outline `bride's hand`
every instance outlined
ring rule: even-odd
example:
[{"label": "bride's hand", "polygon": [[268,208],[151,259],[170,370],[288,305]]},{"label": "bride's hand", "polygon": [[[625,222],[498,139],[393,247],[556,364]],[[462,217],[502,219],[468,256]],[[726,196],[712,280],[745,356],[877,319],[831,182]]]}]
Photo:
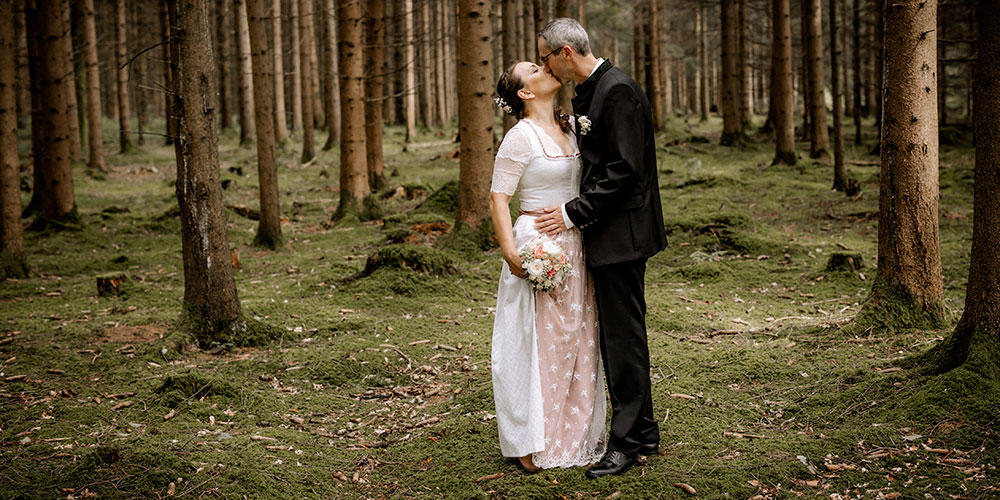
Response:
[{"label": "bride's hand", "polygon": [[519,278],[525,278],[525,273],[521,265],[520,255],[514,255],[510,257],[504,256],[505,263],[507,263],[511,273],[515,276]]}]

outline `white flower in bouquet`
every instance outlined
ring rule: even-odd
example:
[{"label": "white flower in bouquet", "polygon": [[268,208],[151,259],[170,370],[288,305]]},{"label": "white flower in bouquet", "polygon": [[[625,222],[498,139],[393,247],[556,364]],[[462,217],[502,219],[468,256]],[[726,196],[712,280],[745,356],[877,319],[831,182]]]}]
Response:
[{"label": "white flower in bouquet", "polygon": [[528,264],[526,269],[529,274],[533,276],[540,276],[544,273],[545,269],[544,264],[542,260],[534,260]]},{"label": "white flower in bouquet", "polygon": [[522,266],[526,273],[526,279],[537,289],[543,291],[552,291],[562,284],[572,271],[572,266],[569,262],[568,257],[561,247],[555,242],[545,236],[538,236],[524,245],[519,252],[522,262]]}]

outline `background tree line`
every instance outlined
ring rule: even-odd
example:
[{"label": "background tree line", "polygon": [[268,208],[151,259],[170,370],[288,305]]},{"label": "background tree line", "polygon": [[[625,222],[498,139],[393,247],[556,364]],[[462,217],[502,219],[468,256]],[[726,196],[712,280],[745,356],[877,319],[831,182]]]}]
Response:
[{"label": "background tree line", "polygon": [[[304,164],[315,159],[315,135],[326,136],[323,148],[339,148],[339,204],[335,219],[379,217],[372,193],[383,187],[382,130],[385,124],[400,124],[411,138],[419,126],[446,131],[456,122],[460,162],[457,225],[478,231],[487,219],[486,200],[499,116],[489,100],[497,77],[513,60],[537,60],[534,34],[551,17],[574,16],[590,29],[594,51],[624,67],[647,91],[658,127],[668,127],[674,121],[722,116],[721,143],[737,147],[748,140],[775,140],[775,164],[798,163],[796,135],[808,142],[809,159],[833,161],[833,189],[853,191],[843,159],[845,116],[852,117],[855,146],[864,143],[865,116],[874,116],[872,152],[880,155],[879,273],[865,314],[915,323],[940,321],[942,290],[937,222],[937,159],[941,124],[975,125],[977,139],[976,219],[972,268],[988,270],[970,278],[970,302],[995,304],[1000,256],[980,247],[997,248],[998,226],[988,183],[998,167],[993,148],[996,119],[995,62],[982,56],[997,51],[992,32],[977,28],[997,2],[885,2],[881,0],[723,0],[719,1],[407,0],[399,2],[344,0],[20,0],[0,6],[3,161],[3,233],[6,274],[23,274],[22,217],[30,218],[32,230],[63,229],[76,223],[71,165],[85,160],[93,176],[105,170],[102,126],[118,128],[118,141],[111,148],[127,155],[150,139],[176,144],[177,192],[182,223],[187,317],[211,333],[244,326],[230,268],[211,263],[225,262],[229,251],[218,179],[218,130],[238,130],[241,144],[257,148],[261,193],[259,244],[274,247],[281,241],[275,147],[298,148]],[[26,163],[17,156],[17,129],[30,129],[32,151]],[[20,170],[31,171],[30,199],[22,214]],[[966,313],[997,325],[997,309],[967,307]],[[572,90],[567,86],[559,100],[568,108]],[[959,327],[974,332],[979,322],[968,320]]]}]

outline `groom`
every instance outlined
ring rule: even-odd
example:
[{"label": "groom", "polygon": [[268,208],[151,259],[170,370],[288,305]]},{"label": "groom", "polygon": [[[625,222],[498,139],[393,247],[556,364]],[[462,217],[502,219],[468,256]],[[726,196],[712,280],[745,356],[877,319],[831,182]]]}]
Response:
[{"label": "groom", "polygon": [[650,105],[641,87],[605,58],[597,59],[591,52],[587,32],[576,20],[560,18],[547,24],[538,35],[538,51],[546,70],[562,81],[576,80],[576,96],[572,100],[577,122],[577,136],[583,164],[579,196],[562,205],[546,208],[546,214],[536,219],[537,231],[553,235],[572,227],[582,230],[587,263],[594,283],[600,330],[600,345],[612,408],[610,435],[607,454],[584,473],[589,478],[624,473],[637,463],[637,455],[652,455],[658,453],[659,435],[651,400],[650,366],[645,321],[644,279],[646,260],[667,246],[658,188],[653,128]]}]

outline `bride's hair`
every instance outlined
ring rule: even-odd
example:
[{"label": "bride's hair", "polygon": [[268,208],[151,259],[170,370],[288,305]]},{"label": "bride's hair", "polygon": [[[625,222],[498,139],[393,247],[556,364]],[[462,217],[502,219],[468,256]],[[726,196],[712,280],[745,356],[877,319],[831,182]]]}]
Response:
[{"label": "bride's hair", "polygon": [[[516,94],[523,87],[523,83],[518,77],[514,75],[513,71],[517,63],[514,63],[504,72],[498,81],[496,88],[496,93],[504,102],[509,108],[509,113],[519,120],[526,116],[525,102]],[[561,130],[565,133],[569,133],[571,130],[569,115],[559,106],[554,106],[554,112],[555,118]]]}]

